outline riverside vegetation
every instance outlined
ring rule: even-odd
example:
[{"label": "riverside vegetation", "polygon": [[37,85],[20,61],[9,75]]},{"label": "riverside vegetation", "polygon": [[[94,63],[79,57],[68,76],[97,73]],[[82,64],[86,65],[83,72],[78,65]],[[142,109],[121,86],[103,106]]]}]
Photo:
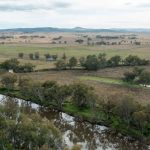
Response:
[{"label": "riverside vegetation", "polygon": [[121,97],[119,102],[115,102],[115,100],[107,99],[107,97],[104,97],[99,100],[101,103],[97,104],[96,101],[98,98],[94,92],[93,88],[83,84],[79,83],[75,83],[71,85],[59,85],[53,81],[47,81],[43,83],[32,82],[27,78],[20,78],[18,79],[16,75],[12,74],[8,74],[3,76],[1,81],[3,88],[1,88],[1,94],[9,95],[15,97],[21,98],[35,103],[45,107],[51,107],[68,113],[78,117],[81,119],[86,120],[93,123],[101,123],[111,127],[115,131],[123,133],[121,134],[130,135],[136,138],[149,140],[150,132],[150,105],[145,106],[141,106],[140,104],[135,102],[133,97],[129,95],[124,96],[126,97]]}]

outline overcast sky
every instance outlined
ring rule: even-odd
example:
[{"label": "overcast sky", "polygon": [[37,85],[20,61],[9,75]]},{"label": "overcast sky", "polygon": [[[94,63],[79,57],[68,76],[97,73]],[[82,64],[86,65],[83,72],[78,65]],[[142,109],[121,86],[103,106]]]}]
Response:
[{"label": "overcast sky", "polygon": [[0,0],[0,28],[6,28],[29,27],[63,27],[70,28],[75,27],[98,28],[150,28],[150,0]]}]

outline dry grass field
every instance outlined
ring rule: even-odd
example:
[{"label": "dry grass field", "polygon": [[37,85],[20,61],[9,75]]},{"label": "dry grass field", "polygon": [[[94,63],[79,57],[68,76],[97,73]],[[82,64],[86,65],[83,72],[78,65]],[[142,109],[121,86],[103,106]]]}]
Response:
[{"label": "dry grass field", "polygon": [[[19,76],[23,76],[31,78],[33,80],[43,82],[49,80],[56,81],[60,84],[70,84],[76,82],[82,82],[93,87],[96,93],[99,97],[99,98],[104,97],[118,101],[123,95],[127,95],[128,94],[132,96],[138,102],[139,102],[144,105],[150,103],[150,90],[149,88],[129,86],[124,85],[120,84],[112,83],[105,83],[94,80],[94,81],[89,79],[91,78],[85,80],[81,80],[82,77],[89,76],[89,77],[97,75],[99,77],[106,75],[105,77],[112,77],[110,78],[115,77],[110,75],[112,73],[114,75],[117,77],[121,77],[123,76],[116,73],[121,71],[123,73],[127,68],[123,68],[122,71],[121,68],[117,68],[115,69],[107,69],[96,72],[90,72],[77,70],[71,71],[55,71],[37,72],[23,74],[19,74]],[[111,73],[110,73],[109,71],[111,71]],[[109,72],[109,76],[108,73],[108,71]]]}]

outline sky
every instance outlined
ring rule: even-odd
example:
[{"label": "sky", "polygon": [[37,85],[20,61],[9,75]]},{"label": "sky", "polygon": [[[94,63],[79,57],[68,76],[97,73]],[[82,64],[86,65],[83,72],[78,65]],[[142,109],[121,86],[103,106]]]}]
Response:
[{"label": "sky", "polygon": [[12,28],[16,28],[43,27],[52,27],[71,28],[75,27],[94,28],[150,28],[150,0],[0,0],[0,29]]}]

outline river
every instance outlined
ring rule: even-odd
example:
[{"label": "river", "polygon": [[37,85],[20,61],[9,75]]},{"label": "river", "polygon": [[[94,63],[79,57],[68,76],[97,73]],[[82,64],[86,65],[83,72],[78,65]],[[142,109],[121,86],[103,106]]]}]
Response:
[{"label": "river", "polygon": [[[114,135],[110,134],[109,129],[108,127],[97,125],[93,125],[87,122],[80,121],[73,117],[62,112],[59,112],[55,110],[52,110],[43,108],[36,104],[24,101],[25,100],[14,99],[18,102],[19,106],[23,106],[29,114],[30,113],[35,112],[39,113],[42,117],[46,117],[47,118],[52,122],[53,122],[56,127],[61,131],[64,143],[66,144],[66,146],[71,148],[74,145],[78,144],[82,146],[81,150],[146,150],[150,149],[148,146],[142,143],[135,141],[129,142],[127,137],[123,137],[120,135]],[[3,101],[6,99],[6,96],[0,95],[0,100]]]}]

